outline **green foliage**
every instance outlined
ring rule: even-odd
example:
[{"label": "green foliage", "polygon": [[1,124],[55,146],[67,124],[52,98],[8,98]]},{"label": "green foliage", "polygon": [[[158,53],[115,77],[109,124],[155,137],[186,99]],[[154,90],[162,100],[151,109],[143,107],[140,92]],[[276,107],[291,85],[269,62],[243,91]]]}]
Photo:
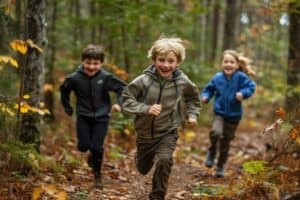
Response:
[{"label": "green foliage", "polygon": [[81,191],[76,191],[76,192],[73,196],[72,194],[72,198],[74,198],[76,200],[84,200],[88,199],[89,192],[86,190],[79,190]]},{"label": "green foliage", "polygon": [[126,155],[122,153],[122,147],[115,145],[113,145],[108,154],[109,157],[113,159],[121,159],[126,158]]},{"label": "green foliage", "polygon": [[77,157],[72,154],[67,150],[63,149],[62,155],[63,157],[63,161],[64,165],[71,166],[76,166],[80,165],[81,161],[78,160]]},{"label": "green foliage", "polygon": [[245,162],[243,165],[243,169],[244,171],[253,175],[260,175],[266,171],[267,169],[266,165],[267,163],[268,162],[261,160],[257,160],[259,161],[253,161]]},{"label": "green foliage", "polygon": [[227,187],[228,186],[222,185],[197,185],[193,190],[193,194],[197,196],[208,196],[212,197],[213,196],[217,196],[221,194]]},{"label": "green foliage", "polygon": [[127,135],[132,134],[134,133],[132,120],[122,112],[112,113],[112,119],[110,123],[110,127],[114,130],[113,131],[118,133],[119,134],[123,134]]},{"label": "green foliage", "polygon": [[16,168],[16,170],[27,171],[31,171],[36,173],[40,171],[44,170],[44,168],[47,168],[54,171],[55,172],[59,172],[60,168],[54,161],[42,156],[36,149],[36,145],[34,144],[24,144],[19,141],[7,141],[6,143],[0,144],[1,157],[6,159],[7,162],[11,162],[12,168]]}]

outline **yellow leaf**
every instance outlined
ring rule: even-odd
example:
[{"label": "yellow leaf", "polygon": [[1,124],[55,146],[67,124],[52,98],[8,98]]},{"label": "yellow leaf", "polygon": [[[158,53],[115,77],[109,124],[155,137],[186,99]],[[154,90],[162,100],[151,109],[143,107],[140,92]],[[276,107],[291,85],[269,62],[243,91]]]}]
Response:
[{"label": "yellow leaf", "polygon": [[191,131],[187,131],[184,135],[186,140],[188,141],[192,141],[195,137],[196,136],[195,132],[190,130]]},{"label": "yellow leaf", "polygon": [[40,197],[42,192],[42,188],[40,187],[36,187],[38,188],[34,188],[32,194],[32,200],[38,200]]},{"label": "yellow leaf", "polygon": [[43,188],[49,195],[54,196],[58,191],[55,185],[53,184],[45,184],[47,185],[43,185]]},{"label": "yellow leaf", "polygon": [[37,50],[41,53],[44,51],[40,48],[40,47],[33,43],[33,41],[29,39],[26,40],[27,45],[31,47],[32,48],[36,49]]},{"label": "yellow leaf", "polygon": [[9,63],[13,66],[17,68],[18,68],[18,64],[16,60],[13,58],[9,56],[5,56],[3,55],[1,56],[0,57],[0,62],[7,64]]},{"label": "yellow leaf", "polygon": [[123,132],[126,134],[124,135],[130,135],[131,133],[129,129],[127,128],[125,128]]},{"label": "yellow leaf", "polygon": [[289,136],[292,140],[296,140],[299,135],[299,132],[294,128],[289,132]]},{"label": "yellow leaf", "polygon": [[6,108],[6,113],[8,113],[11,117],[15,116],[15,113],[12,111],[10,110],[12,109]]},{"label": "yellow leaf", "polygon": [[67,193],[64,191],[60,191],[57,196],[57,199],[60,200],[66,200],[67,198]]},{"label": "yellow leaf", "polygon": [[29,112],[29,108],[24,106],[25,107],[21,107],[20,112],[23,113],[28,113]]},{"label": "yellow leaf", "polygon": [[[23,113],[28,113],[31,108],[27,103],[23,101],[24,102],[21,102],[20,112]],[[17,105],[14,107],[18,109],[18,105]]]},{"label": "yellow leaf", "polygon": [[29,107],[29,110],[35,113],[40,111],[39,110],[39,109],[34,107]]},{"label": "yellow leaf", "polygon": [[39,102],[39,106],[40,108],[44,108],[45,107],[45,103],[43,102]]},{"label": "yellow leaf", "polygon": [[18,68],[19,67],[18,63],[15,59],[11,58],[10,59],[10,64],[15,67]]},{"label": "yellow leaf", "polygon": [[15,40],[11,42],[10,45],[13,49],[15,51],[19,52],[24,55],[25,54],[26,54],[28,49],[27,47],[27,43],[25,41],[19,40]]},{"label": "yellow leaf", "polygon": [[44,116],[42,115],[46,115],[45,114],[44,110],[37,109],[36,111],[38,114]]},{"label": "yellow leaf", "polygon": [[300,138],[299,136],[296,140],[296,141],[300,146]]},{"label": "yellow leaf", "polygon": [[0,56],[0,62],[5,63],[5,64],[9,62],[9,57],[7,56],[4,55]]},{"label": "yellow leaf", "polygon": [[4,7],[5,14],[7,15],[11,15],[11,9],[12,11],[11,7],[10,3],[8,4]]},{"label": "yellow leaf", "polygon": [[30,95],[27,94],[23,96],[23,99],[30,99]]},{"label": "yellow leaf", "polygon": [[44,109],[45,114],[46,114],[50,115],[51,113],[48,109]]}]

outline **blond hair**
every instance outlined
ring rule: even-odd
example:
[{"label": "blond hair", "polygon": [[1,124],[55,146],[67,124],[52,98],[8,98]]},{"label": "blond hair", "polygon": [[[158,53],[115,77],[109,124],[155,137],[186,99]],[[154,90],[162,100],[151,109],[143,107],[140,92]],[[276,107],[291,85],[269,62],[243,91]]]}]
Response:
[{"label": "blond hair", "polygon": [[226,50],[223,52],[222,59],[223,60],[224,55],[228,54],[233,56],[237,61],[239,67],[239,71],[240,70],[244,72],[249,76],[255,76],[256,74],[256,73],[252,68],[250,64],[251,63],[251,59],[242,55],[236,51],[234,50]]},{"label": "blond hair", "polygon": [[155,60],[159,54],[167,54],[171,52],[173,52],[177,58],[178,59],[178,63],[182,62],[185,58],[185,48],[183,44],[183,41],[179,38],[160,38],[154,42],[152,46],[148,52],[148,56],[147,57],[153,59],[151,60]]}]

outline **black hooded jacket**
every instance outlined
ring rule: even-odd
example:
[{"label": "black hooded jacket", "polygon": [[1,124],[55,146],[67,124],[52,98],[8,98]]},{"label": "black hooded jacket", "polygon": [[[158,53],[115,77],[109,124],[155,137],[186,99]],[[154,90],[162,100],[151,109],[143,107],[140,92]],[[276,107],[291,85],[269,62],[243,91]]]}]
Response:
[{"label": "black hooded jacket", "polygon": [[109,120],[111,107],[111,102],[109,92],[112,91],[116,93],[118,102],[121,106],[121,98],[122,92],[126,84],[122,81],[108,72],[102,69],[93,76],[90,77],[85,74],[81,65],[77,70],[68,76],[60,87],[61,97],[61,101],[65,110],[68,115],[73,115],[73,109],[70,103],[70,95],[71,91],[74,91],[76,98],[76,107],[77,115],[105,119]]}]

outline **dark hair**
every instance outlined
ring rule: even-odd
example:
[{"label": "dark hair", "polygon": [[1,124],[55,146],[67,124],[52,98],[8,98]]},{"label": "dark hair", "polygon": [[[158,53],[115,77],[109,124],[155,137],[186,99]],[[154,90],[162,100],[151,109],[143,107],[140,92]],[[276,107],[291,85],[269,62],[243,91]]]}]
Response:
[{"label": "dark hair", "polygon": [[103,48],[100,46],[95,45],[91,44],[89,45],[82,50],[81,56],[81,60],[90,59],[100,60],[102,63],[104,60],[104,55]]}]

